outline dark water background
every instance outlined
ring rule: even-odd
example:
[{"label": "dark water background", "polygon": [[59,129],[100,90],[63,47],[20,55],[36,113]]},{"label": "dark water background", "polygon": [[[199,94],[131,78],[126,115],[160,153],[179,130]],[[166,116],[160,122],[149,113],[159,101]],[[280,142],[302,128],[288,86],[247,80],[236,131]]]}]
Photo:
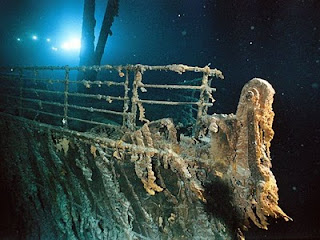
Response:
[{"label": "dark water background", "polygon": [[[319,203],[320,181],[320,126],[319,122],[320,98],[320,0],[282,0],[278,1],[252,0],[160,0],[156,1],[136,0],[120,0],[120,11],[112,29],[113,35],[108,42],[102,64],[132,64],[139,63],[151,65],[162,65],[174,63],[203,66],[209,64],[222,70],[226,80],[213,83],[219,89],[215,95],[217,102],[211,111],[219,113],[230,113],[235,111],[242,86],[253,77],[260,77],[269,81],[276,90],[274,109],[276,114],[274,128],[276,134],[272,144],[273,170],[278,183],[281,208],[295,220],[288,223],[272,221],[269,231],[258,230],[254,227],[246,234],[248,239],[320,239]],[[71,0],[67,1],[3,0],[0,3],[0,65],[76,65],[79,59],[77,53],[53,52],[45,41],[32,41],[29,36],[36,33],[41,38],[51,37],[58,45],[58,40],[74,31],[78,34],[81,29],[81,18],[83,1]],[[96,2],[98,26],[103,14],[105,3],[100,0]],[[8,201],[4,201],[0,207],[7,209]],[[17,42],[18,37],[24,40]]]}]

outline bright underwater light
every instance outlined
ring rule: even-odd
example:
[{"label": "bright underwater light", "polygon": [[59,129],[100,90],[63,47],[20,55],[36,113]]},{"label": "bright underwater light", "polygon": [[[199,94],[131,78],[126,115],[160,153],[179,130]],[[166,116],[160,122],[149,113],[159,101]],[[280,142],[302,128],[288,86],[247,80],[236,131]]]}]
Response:
[{"label": "bright underwater light", "polygon": [[62,44],[61,47],[63,50],[70,51],[80,50],[81,46],[81,42],[80,39],[76,38],[72,38]]},{"label": "bright underwater light", "polygon": [[35,35],[33,35],[32,38],[34,40],[38,40],[38,37]]}]

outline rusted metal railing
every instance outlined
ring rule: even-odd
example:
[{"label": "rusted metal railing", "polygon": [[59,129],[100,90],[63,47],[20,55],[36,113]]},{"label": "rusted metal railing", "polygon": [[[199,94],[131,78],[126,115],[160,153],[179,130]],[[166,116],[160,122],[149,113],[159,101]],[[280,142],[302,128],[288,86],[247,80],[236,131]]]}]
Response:
[{"label": "rusted metal railing", "polygon": [[[135,130],[137,126],[137,118],[141,121],[149,121],[146,116],[144,105],[156,105],[177,106],[190,105],[191,112],[197,110],[194,134],[197,135],[197,128],[200,124],[202,117],[207,114],[208,108],[213,105],[214,100],[212,94],[216,89],[211,87],[212,77],[224,78],[222,74],[218,69],[211,69],[207,66],[203,68],[183,65],[150,66],[140,65],[113,66],[109,65],[84,67],[55,66],[49,67],[14,67],[10,68],[0,67],[0,79],[2,86],[0,93],[0,98],[8,100],[1,103],[1,111],[15,115],[17,110],[19,116],[55,125],[59,125],[67,129],[71,128],[69,121],[98,125],[109,125],[105,121],[113,116],[121,117],[122,121],[117,122],[125,128]],[[146,71],[162,71],[182,74],[186,72],[194,72],[199,75],[199,79],[185,81],[182,85],[176,82],[169,84],[158,82],[143,78]],[[142,99],[140,92],[146,92],[148,89],[176,90],[185,92],[178,101],[150,99]],[[75,75],[85,71],[95,71],[99,73],[112,76],[112,80],[104,75],[95,79],[76,79]],[[64,77],[55,77],[56,71],[64,71]],[[110,91],[110,87],[120,87],[122,90]],[[86,99],[93,101],[91,105],[85,104]],[[98,114],[105,114],[102,121]],[[198,97],[194,97],[197,90],[199,92]],[[59,119],[50,121],[49,117]],[[40,119],[39,115],[47,116]],[[78,91],[81,85],[83,91]],[[96,87],[97,91],[89,88]],[[131,72],[134,77],[130,79]]]}]

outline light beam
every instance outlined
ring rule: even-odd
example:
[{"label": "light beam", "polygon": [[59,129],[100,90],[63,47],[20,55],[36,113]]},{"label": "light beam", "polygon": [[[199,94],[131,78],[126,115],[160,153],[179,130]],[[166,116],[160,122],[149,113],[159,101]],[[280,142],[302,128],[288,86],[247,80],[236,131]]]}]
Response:
[{"label": "light beam", "polygon": [[76,38],[72,38],[62,44],[61,47],[63,49],[67,51],[75,51],[80,49],[81,47],[81,43],[80,39]]}]

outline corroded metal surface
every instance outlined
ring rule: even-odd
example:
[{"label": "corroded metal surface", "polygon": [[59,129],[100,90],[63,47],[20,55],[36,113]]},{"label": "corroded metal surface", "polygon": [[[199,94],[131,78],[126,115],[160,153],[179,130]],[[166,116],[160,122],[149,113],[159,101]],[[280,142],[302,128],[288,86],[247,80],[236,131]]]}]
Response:
[{"label": "corroded metal surface", "polygon": [[[242,232],[248,228],[250,219],[258,228],[267,229],[267,217],[282,218],[287,221],[291,220],[278,205],[278,190],[275,178],[271,170],[270,143],[273,137],[272,125],[274,114],[272,108],[274,89],[267,81],[256,78],[247,83],[242,90],[236,114],[207,114],[207,105],[214,101],[211,94],[212,90],[207,78],[214,73],[208,68],[195,68],[178,65],[159,67],[137,65],[125,68],[124,96],[123,115],[123,126],[97,122],[97,126],[86,132],[81,132],[65,127],[60,127],[27,119],[23,115],[15,116],[11,113],[1,113],[1,128],[8,133],[8,142],[2,141],[11,151],[7,152],[5,160],[13,173],[18,170],[20,178],[25,180],[18,184],[20,188],[32,189],[32,186],[42,186],[28,193],[24,192],[22,197],[28,204],[28,216],[43,229],[44,211],[34,206],[44,204],[51,211],[63,213],[63,218],[51,219],[53,231],[59,232],[59,237],[86,239],[94,238],[103,239],[110,237],[114,239],[214,239],[244,238]],[[183,85],[183,89],[200,90],[199,99],[195,103],[198,107],[193,130],[186,134],[182,133],[186,126],[175,124],[171,118],[164,118],[153,121],[146,119],[144,103],[139,97],[139,88],[166,88],[163,84],[144,85],[142,77],[146,70],[162,70],[179,72],[192,71],[204,73],[199,86]],[[91,123],[95,121],[67,116],[73,105],[69,103],[64,93],[64,103],[59,103],[64,109],[60,117]],[[25,166],[29,167],[28,173],[24,173],[20,165],[24,150],[36,157],[36,163],[28,159]],[[130,102],[126,102],[129,98],[129,73],[134,69],[133,87]],[[11,144],[18,136],[22,148],[15,153]],[[50,200],[54,196],[60,199],[54,206],[50,206]],[[51,181],[58,187],[54,190],[45,188]],[[143,126],[137,126],[136,117],[143,122]],[[124,68],[116,67],[120,74]],[[45,176],[57,176],[54,180]],[[70,190],[74,187],[79,188],[74,192]],[[173,85],[167,89],[181,87]],[[24,100],[22,96],[17,96],[18,100]],[[165,104],[174,104],[173,100]],[[27,139],[32,139],[28,146]],[[98,109],[92,108],[94,114]],[[92,205],[96,205],[94,212]]]}]

